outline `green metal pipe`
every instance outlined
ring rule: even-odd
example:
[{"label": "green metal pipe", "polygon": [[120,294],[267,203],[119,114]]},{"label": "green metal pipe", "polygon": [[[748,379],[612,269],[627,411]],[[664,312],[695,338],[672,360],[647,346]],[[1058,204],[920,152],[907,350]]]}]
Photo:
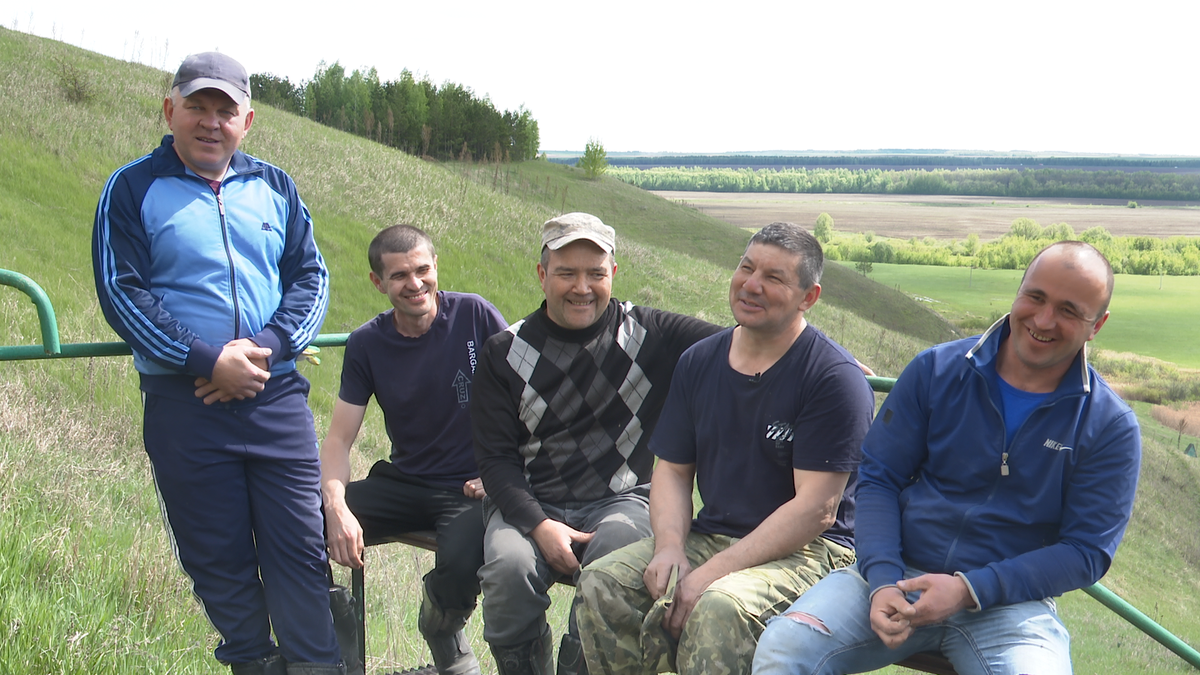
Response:
[{"label": "green metal pipe", "polygon": [[[0,346],[0,361],[30,360],[131,355],[132,351],[129,345],[123,342],[106,342],[102,343],[71,343],[59,345],[57,353],[49,353],[39,346]],[[318,347],[344,347],[349,333],[319,335],[312,344]]]},{"label": "green metal pipe", "polygon": [[896,381],[896,378],[886,378],[882,377],[868,376],[866,379],[875,392],[886,393],[891,391]]},{"label": "green metal pipe", "polygon": [[60,354],[61,348],[55,313],[49,298],[42,288],[30,278],[17,272],[0,269],[0,284],[14,287],[25,293],[32,301],[37,309],[42,336],[43,345],[42,350],[45,355],[56,356]]},{"label": "green metal pipe", "polygon": [[1194,667],[1200,668],[1200,653],[1116,594],[1099,583],[1097,583],[1082,590],[1121,617],[1175,653]]},{"label": "green metal pipe", "polygon": [[328,347],[344,347],[350,333],[337,333],[335,334],[328,334],[318,335],[312,343],[315,346],[323,348]]}]

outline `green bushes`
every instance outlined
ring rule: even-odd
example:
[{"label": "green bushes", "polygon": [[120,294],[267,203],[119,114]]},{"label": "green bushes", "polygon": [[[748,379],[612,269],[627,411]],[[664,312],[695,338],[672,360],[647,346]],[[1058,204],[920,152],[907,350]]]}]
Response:
[{"label": "green bushes", "polygon": [[1200,275],[1200,237],[1176,236],[1164,239],[1145,236],[1115,237],[1102,227],[1089,228],[1077,236],[1068,223],[1056,223],[1044,227],[1031,218],[1016,218],[1003,238],[980,244],[978,235],[972,234],[963,240],[935,240],[931,238],[903,240],[881,238],[871,233],[857,234],[835,232],[827,214],[821,214],[814,229],[815,236],[823,242],[826,257],[831,260],[919,265],[978,267],[988,269],[1024,269],[1036,253],[1049,244],[1064,240],[1081,240],[1096,246],[1110,261],[1116,274],[1190,276]]},{"label": "green bushes", "polygon": [[1154,404],[1200,400],[1200,373],[1190,370],[1181,369],[1171,363],[1148,357],[1097,350],[1088,356],[1092,365],[1108,379],[1119,387],[1122,395],[1126,400],[1142,401]]},{"label": "green bushes", "polygon": [[[1077,169],[914,169],[900,170],[829,168],[762,168],[658,167],[643,169],[615,165],[609,174],[644,189],[662,190],[737,192],[854,193],[995,196],[1049,198],[1200,200],[1200,175],[1118,171],[1092,171]],[[1129,205],[1136,209],[1136,202],[1130,200]]]}]

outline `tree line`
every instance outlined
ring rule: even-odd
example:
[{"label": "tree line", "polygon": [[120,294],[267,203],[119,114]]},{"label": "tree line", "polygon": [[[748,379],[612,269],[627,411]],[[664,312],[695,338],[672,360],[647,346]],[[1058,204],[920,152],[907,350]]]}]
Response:
[{"label": "tree line", "polygon": [[822,213],[817,220],[812,234],[822,243],[826,258],[855,262],[978,267],[988,269],[1025,269],[1036,253],[1049,244],[1064,240],[1078,240],[1092,244],[1108,258],[1116,274],[1200,276],[1200,237],[1173,236],[1165,239],[1147,236],[1115,236],[1102,227],[1092,227],[1077,234],[1068,223],[1059,223],[1043,226],[1033,219],[1021,218],[1014,220],[1008,233],[995,241],[981,242],[977,234],[972,233],[962,240],[939,240],[929,237],[904,240],[879,237],[870,232],[859,234],[836,232],[830,215]]},{"label": "tree line", "polygon": [[1148,171],[1128,172],[1115,170],[1091,171],[1076,169],[1037,169],[1021,171],[1013,169],[899,170],[833,168],[829,169],[735,169],[668,167],[641,169],[613,166],[608,174],[647,190],[737,192],[853,193],[988,196],[1035,198],[1051,197],[1148,200],[1200,200],[1200,174],[1153,173]]},{"label": "tree line", "polygon": [[515,111],[498,111],[487,97],[479,97],[468,87],[448,81],[438,87],[427,78],[418,79],[406,68],[395,81],[381,81],[375,68],[347,73],[338,62],[328,65],[322,62],[311,80],[292,83],[288,78],[267,74],[250,75],[252,98],[329,126],[379,142],[411,154],[446,159],[477,159],[520,161],[536,157],[540,140],[537,120],[522,106]]},{"label": "tree line", "polygon": [[[1158,158],[1150,159],[1119,157],[1091,157],[1083,156],[1061,157],[1005,156],[960,156],[944,154],[830,155],[760,155],[731,154],[727,155],[697,155],[623,156],[609,157],[612,166],[659,167],[763,167],[898,166],[949,167],[1104,167],[1148,170],[1153,169],[1200,168],[1200,158]],[[550,160],[562,163],[575,161],[569,157]]]}]

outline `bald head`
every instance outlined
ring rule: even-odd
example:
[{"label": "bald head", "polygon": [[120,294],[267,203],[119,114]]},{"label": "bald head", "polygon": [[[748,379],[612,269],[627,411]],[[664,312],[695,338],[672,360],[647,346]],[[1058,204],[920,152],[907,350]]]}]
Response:
[{"label": "bald head", "polygon": [[1035,255],[1026,269],[1021,282],[1023,286],[1031,272],[1043,257],[1047,257],[1047,263],[1051,260],[1065,269],[1084,275],[1095,275],[1103,280],[1104,288],[1103,296],[1098,299],[1099,310],[1093,320],[1102,317],[1107,311],[1114,288],[1114,276],[1111,265],[1104,255],[1090,244],[1080,241],[1060,241],[1044,248]]},{"label": "bald head", "polygon": [[1025,272],[1008,316],[1009,334],[1002,342],[997,364],[997,372],[1006,382],[1023,391],[1038,393],[1053,392],[1077,357],[1108,320],[1107,308],[1113,288],[1112,271],[1104,257],[1092,247],[1080,242],[1059,242],[1038,253]]}]

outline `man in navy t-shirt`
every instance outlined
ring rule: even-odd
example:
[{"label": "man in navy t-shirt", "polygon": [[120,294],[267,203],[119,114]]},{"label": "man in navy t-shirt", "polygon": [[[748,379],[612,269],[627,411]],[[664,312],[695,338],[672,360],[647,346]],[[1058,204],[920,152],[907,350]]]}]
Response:
[{"label": "man in navy t-shirt", "polygon": [[[361,568],[363,547],[406,532],[436,529],[438,546],[435,568],[425,576],[418,626],[430,648],[439,673],[456,675],[481,672],[462,629],[475,606],[480,587],[476,574],[482,562],[483,520],[480,499],[485,495],[474,460],[469,412],[475,368],[482,343],[508,325],[495,307],[479,296],[437,290],[437,257],[428,234],[415,227],[397,224],[380,232],[369,246],[370,278],[380,292],[387,295],[393,307],[355,330],[347,340],[341,385],[329,432],[321,446],[322,486],[330,557],[342,565]],[[349,453],[372,395],[381,407],[392,446],[390,461],[377,461],[366,479],[350,483]]]},{"label": "man in navy t-shirt", "polygon": [[[853,356],[806,321],[804,315],[819,299],[823,257],[819,243],[804,229],[789,223],[772,223],[753,237],[730,283],[730,305],[738,325],[699,342],[682,355],[649,447],[658,458],[651,482],[650,513],[653,537],[623,548],[588,566],[580,577],[578,618],[584,652],[590,673],[750,673],[755,644],[766,622],[829,571],[853,563],[854,491],[861,442],[869,426],[874,405],[872,392]],[[693,521],[692,484],[697,484],[704,506]]]}]

